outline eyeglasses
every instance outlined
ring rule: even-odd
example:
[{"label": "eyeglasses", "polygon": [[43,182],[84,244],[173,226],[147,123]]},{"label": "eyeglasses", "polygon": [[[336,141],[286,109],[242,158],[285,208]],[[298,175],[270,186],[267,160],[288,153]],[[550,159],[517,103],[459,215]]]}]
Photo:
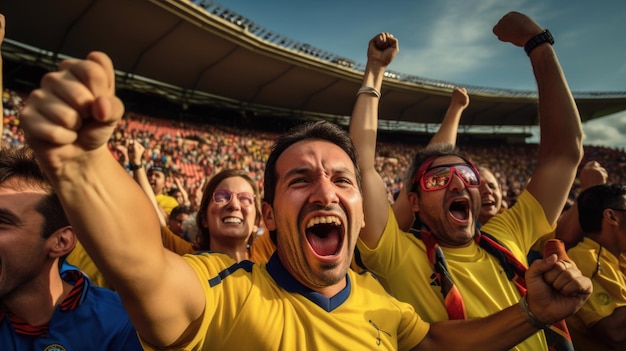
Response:
[{"label": "eyeglasses", "polygon": [[229,204],[235,194],[236,196],[242,206],[247,207],[252,206],[255,201],[256,195],[246,192],[234,193],[228,190],[222,189],[224,190],[218,190],[213,193],[213,199],[216,204],[223,205]]},{"label": "eyeglasses", "polygon": [[422,190],[427,191],[434,191],[446,188],[451,182],[453,172],[461,179],[465,186],[470,188],[479,187],[481,183],[479,173],[473,163],[463,158],[467,163],[459,163],[438,165],[431,168],[431,166],[435,159],[441,156],[434,156],[425,162],[418,170],[412,180],[412,184],[416,184],[418,181]]},{"label": "eyeglasses", "polygon": [[621,209],[611,208],[611,210],[617,211],[626,212],[626,209]]}]

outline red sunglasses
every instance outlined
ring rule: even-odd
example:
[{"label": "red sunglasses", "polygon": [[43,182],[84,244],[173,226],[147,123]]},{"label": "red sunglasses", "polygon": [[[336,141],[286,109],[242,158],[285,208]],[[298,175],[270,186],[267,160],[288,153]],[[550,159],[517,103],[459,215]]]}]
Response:
[{"label": "red sunglasses", "polygon": [[432,164],[440,155],[427,159],[419,168],[412,179],[413,187],[418,181],[423,191],[434,191],[446,188],[450,184],[453,172],[461,179],[465,186],[470,188],[479,187],[481,183],[479,173],[474,164],[465,158],[461,157],[466,163],[443,164],[431,167]]}]

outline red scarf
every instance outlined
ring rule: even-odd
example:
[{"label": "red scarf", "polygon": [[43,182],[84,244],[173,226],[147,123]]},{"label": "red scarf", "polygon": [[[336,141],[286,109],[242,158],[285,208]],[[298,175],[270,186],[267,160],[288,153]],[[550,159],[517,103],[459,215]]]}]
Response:
[{"label": "red scarf", "polygon": [[[423,229],[419,231],[411,229],[411,233],[425,242],[427,255],[435,273],[436,278],[440,286],[448,316],[450,320],[467,318],[466,310],[460,293],[448,271],[446,259],[441,248],[432,234],[427,230]],[[476,243],[482,248],[497,259],[505,271],[509,280],[514,283],[521,295],[525,296],[527,291],[524,276],[527,269],[509,250],[496,239],[488,234],[479,232],[475,237]],[[562,351],[570,351],[574,350],[565,320],[561,320],[544,330],[549,350]]]}]

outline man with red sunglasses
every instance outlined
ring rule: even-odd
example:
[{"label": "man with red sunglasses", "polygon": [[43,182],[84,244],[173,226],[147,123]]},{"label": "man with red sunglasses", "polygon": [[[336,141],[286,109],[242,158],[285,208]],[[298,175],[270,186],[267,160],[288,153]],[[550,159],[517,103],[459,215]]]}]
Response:
[{"label": "man with red sunglasses", "polygon": [[[493,218],[479,230],[478,218],[481,204],[479,172],[471,162],[456,151],[452,145],[434,144],[417,153],[405,178],[405,186],[413,211],[418,213],[422,226],[413,233],[406,233],[399,228],[390,205],[385,200],[385,187],[374,166],[380,92],[385,70],[398,50],[397,40],[393,36],[370,42],[362,87],[359,91],[350,126],[350,134],[358,151],[363,183],[365,223],[357,245],[361,259],[366,268],[375,274],[392,295],[411,304],[426,321],[433,322],[452,319],[471,319],[484,317],[517,304],[544,322],[547,310],[525,303],[528,290],[523,278],[527,265],[526,254],[538,238],[553,231],[576,174],[576,169],[582,157],[582,132],[579,114],[556,57],[551,34],[525,15],[512,11],[492,29],[499,39],[524,48],[530,59],[538,86],[541,139],[538,161],[531,180],[513,208]],[[573,349],[565,326],[539,326],[542,330],[516,346],[515,350]],[[576,265],[564,259],[560,264],[570,269]]]}]

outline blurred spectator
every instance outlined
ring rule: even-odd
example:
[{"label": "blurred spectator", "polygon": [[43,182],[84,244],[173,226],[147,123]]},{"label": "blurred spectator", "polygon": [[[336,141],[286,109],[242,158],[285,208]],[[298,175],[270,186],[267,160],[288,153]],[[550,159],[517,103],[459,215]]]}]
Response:
[{"label": "blurred spectator", "polygon": [[183,224],[193,213],[189,207],[183,205],[179,205],[172,210],[169,217],[167,226],[173,233],[179,236],[188,241],[191,241],[186,232],[184,231]]},{"label": "blurred spectator", "polygon": [[167,194],[166,182],[169,175],[169,170],[161,166],[157,166],[155,165],[150,168],[147,173],[148,178],[151,186],[155,195],[156,200],[158,204],[165,212],[169,216],[171,212],[175,207],[179,205],[178,201],[173,197]]},{"label": "blurred spectator", "polygon": [[579,196],[577,202],[580,226],[585,234],[582,242],[567,252],[584,275],[591,278],[593,285],[593,292],[591,297],[575,315],[567,318],[576,350],[626,350],[626,329],[624,329],[624,321],[626,317],[626,277],[620,266],[620,257],[626,250],[626,186],[622,184],[601,184],[585,189]]},{"label": "blurred spectator", "polygon": [[[155,165],[170,169],[173,175],[164,182],[167,189],[178,187],[177,179],[181,182],[183,189],[194,196],[201,188],[204,177],[210,177],[222,169],[232,168],[246,171],[262,187],[263,166],[273,141],[281,133],[245,129],[245,125],[237,129],[213,123],[179,122],[155,118],[131,111],[119,124],[110,141],[110,148],[123,166],[129,168],[129,162],[118,149],[128,139],[138,140],[145,148],[147,153],[142,162],[146,170]],[[461,139],[457,144],[474,163],[487,167],[501,185],[503,202],[512,207],[535,167],[534,157],[538,151],[537,144],[494,145],[490,144],[465,143]],[[385,177],[390,201],[402,186],[402,178],[411,161],[407,156],[425,147],[417,141],[411,142],[386,139],[381,135],[377,144],[377,167]],[[4,113],[2,143],[17,146],[24,145],[24,137],[19,125],[18,112],[24,104],[24,98],[28,93],[5,89],[3,95]],[[602,164],[611,174],[610,182],[626,182],[626,152],[622,149],[593,146],[585,146],[585,154],[582,164],[594,159]],[[193,196],[189,196],[190,206],[195,210],[199,204]]]}]

